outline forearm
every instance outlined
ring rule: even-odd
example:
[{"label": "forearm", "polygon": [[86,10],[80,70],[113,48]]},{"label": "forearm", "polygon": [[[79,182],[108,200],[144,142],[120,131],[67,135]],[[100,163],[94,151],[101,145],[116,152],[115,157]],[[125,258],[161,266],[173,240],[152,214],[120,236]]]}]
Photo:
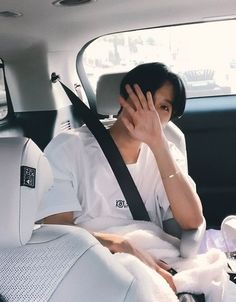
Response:
[{"label": "forearm", "polygon": [[63,212],[65,213],[60,213],[46,217],[43,219],[43,223],[46,224],[52,224],[69,225],[74,225],[73,218],[73,212]]},{"label": "forearm", "polygon": [[154,153],[163,183],[170,205],[173,214],[175,218],[180,225],[184,229],[194,229],[198,227],[203,221],[201,201],[198,195],[192,187],[188,179],[188,176],[183,173],[178,166],[171,153],[169,147],[167,140],[163,137],[162,141],[157,144],[153,143],[151,147],[153,153]]},{"label": "forearm", "polygon": [[134,249],[132,245],[123,237],[119,235],[107,233],[95,232],[90,233],[105,247],[107,247],[112,253],[123,252],[131,254],[134,254]]}]

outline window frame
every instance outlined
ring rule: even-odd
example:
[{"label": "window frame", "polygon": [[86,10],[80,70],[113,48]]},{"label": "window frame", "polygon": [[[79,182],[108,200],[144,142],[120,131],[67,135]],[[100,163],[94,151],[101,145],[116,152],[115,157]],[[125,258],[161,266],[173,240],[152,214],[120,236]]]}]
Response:
[{"label": "window frame", "polygon": [[6,104],[7,111],[6,115],[2,118],[0,120],[0,124],[4,124],[10,120],[14,118],[14,111],[12,103],[8,86],[6,77],[4,61],[0,58],[0,69],[2,70],[3,76],[3,86],[5,90]]}]

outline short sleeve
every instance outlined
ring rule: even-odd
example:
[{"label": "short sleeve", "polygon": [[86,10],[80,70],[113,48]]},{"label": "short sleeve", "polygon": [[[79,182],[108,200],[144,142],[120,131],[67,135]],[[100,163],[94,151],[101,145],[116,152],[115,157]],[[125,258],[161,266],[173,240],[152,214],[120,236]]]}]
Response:
[{"label": "short sleeve", "polygon": [[54,182],[51,188],[44,196],[39,207],[37,214],[36,221],[48,216],[59,213],[75,211],[81,211],[81,206],[78,200],[76,191],[77,186],[73,171],[74,167],[73,160],[76,157],[71,154],[75,148],[72,148],[73,140],[70,136],[65,133],[61,133],[49,143],[49,144],[44,151],[45,155],[48,159],[52,169],[54,178]]}]

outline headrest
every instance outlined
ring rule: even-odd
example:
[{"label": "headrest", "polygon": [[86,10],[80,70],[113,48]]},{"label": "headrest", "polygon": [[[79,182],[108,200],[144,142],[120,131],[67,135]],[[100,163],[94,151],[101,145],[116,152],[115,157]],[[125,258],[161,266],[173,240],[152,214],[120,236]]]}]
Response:
[{"label": "headrest", "polygon": [[53,180],[51,169],[47,160],[43,153],[34,142],[30,139],[22,137],[5,137],[0,139],[0,211],[0,247],[16,247],[26,244],[29,240],[33,231],[36,213],[37,210],[44,193],[51,187]]},{"label": "headrest", "polygon": [[105,74],[100,77],[97,84],[96,96],[97,110],[99,114],[106,115],[117,115],[118,112],[120,108],[120,105],[117,100],[120,94],[120,85],[121,81],[125,75],[127,73],[122,73]]},{"label": "headrest", "polygon": [[[117,115],[120,108],[120,106],[117,100],[119,96],[120,92],[120,84],[122,80],[126,73],[123,72],[121,73],[105,74],[100,77],[97,84],[96,98],[97,108],[98,113],[104,115]],[[186,157],[186,148],[184,134],[173,122],[169,122],[165,128],[164,132],[168,140],[175,144]],[[108,123],[109,125],[109,120]]]}]

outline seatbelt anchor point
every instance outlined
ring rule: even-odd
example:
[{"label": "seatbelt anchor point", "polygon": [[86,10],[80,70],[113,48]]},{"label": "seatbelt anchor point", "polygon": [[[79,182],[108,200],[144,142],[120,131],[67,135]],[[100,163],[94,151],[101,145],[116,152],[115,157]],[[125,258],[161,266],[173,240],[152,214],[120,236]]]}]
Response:
[{"label": "seatbelt anchor point", "polygon": [[60,81],[60,75],[59,75],[54,72],[52,72],[51,77],[51,82],[53,83],[57,83],[55,82]]}]

